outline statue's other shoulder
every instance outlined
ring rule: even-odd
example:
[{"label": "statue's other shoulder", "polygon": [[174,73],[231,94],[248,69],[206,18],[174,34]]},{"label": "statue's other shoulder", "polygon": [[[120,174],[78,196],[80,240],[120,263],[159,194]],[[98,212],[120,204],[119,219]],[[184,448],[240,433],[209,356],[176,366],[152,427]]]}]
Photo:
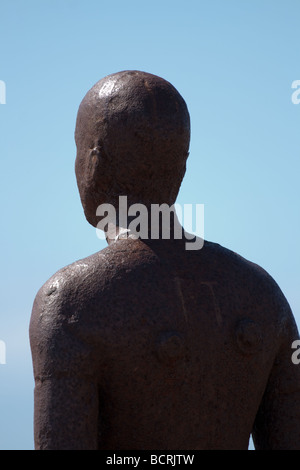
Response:
[{"label": "statue's other shoulder", "polygon": [[35,304],[46,303],[50,306],[55,304],[55,308],[66,307],[66,303],[78,302],[82,301],[86,302],[99,292],[109,288],[109,284],[123,275],[124,270],[132,269],[146,263],[148,258],[153,257],[153,253],[149,249],[150,257],[144,245],[135,240],[123,240],[115,243],[92,255],[66,266],[58,271],[47,280],[38,291],[35,300]]},{"label": "statue's other shoulder", "polygon": [[58,371],[64,374],[73,372],[77,373],[78,367],[87,372],[92,363],[91,356],[101,357],[101,334],[105,327],[105,320],[109,317],[111,290],[112,281],[118,277],[120,258],[125,255],[114,247],[108,247],[86,258],[77,261],[59,270],[44,283],[35,296],[31,316],[29,330],[30,341],[35,371],[35,376],[46,376]]},{"label": "statue's other shoulder", "polygon": [[252,310],[257,320],[269,325],[272,330],[275,326],[278,336],[290,334],[294,337],[298,336],[297,329],[294,317],[288,302],[280,287],[271,275],[263,268],[259,265],[250,261],[233,251],[215,243],[207,242],[205,246],[212,263],[216,270],[221,270],[224,281],[229,284],[232,292],[239,293],[236,300],[242,305],[244,300],[249,310]]},{"label": "statue's other shoulder", "polygon": [[121,240],[94,254],[75,262],[57,271],[39,290],[35,298],[32,310],[30,325],[30,336],[32,344],[41,342],[41,338],[47,338],[52,341],[62,336],[78,337],[85,341],[91,342],[91,335],[94,331],[98,339],[99,332],[111,314],[112,307],[119,299],[121,303],[128,298],[128,289],[139,284],[140,276],[149,271],[149,266],[159,263],[153,253],[137,240]]}]

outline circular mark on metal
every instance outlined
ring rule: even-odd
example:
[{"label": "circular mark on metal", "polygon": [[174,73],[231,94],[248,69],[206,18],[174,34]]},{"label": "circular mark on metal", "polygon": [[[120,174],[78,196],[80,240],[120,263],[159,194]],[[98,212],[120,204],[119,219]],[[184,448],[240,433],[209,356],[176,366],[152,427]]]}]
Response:
[{"label": "circular mark on metal", "polygon": [[236,329],[236,338],[239,349],[245,354],[252,354],[256,353],[259,349],[262,341],[262,335],[260,326],[255,322],[251,319],[245,318],[238,322]]},{"label": "circular mark on metal", "polygon": [[184,343],[182,338],[179,333],[175,332],[165,332],[160,335],[158,346],[158,355],[160,360],[165,361],[175,361],[182,357],[184,349]]}]

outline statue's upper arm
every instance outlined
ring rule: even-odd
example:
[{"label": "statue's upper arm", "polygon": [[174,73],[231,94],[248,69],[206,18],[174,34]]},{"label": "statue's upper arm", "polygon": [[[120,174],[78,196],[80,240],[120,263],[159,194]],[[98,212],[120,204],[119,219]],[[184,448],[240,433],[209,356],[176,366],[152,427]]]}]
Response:
[{"label": "statue's upper arm", "polygon": [[56,288],[55,283],[51,286],[43,287],[36,296],[33,307],[30,325],[30,335],[35,381],[35,420],[34,429],[36,449],[93,449],[97,447],[98,425],[98,384],[97,377],[94,373],[96,366],[93,359],[93,349],[84,341],[80,332],[80,326],[76,320],[76,312],[72,310],[65,293]]},{"label": "statue's upper arm", "polygon": [[256,449],[265,449],[278,450],[283,449],[290,450],[295,449],[300,450],[300,365],[295,364],[292,360],[292,355],[294,351],[292,347],[293,342],[299,338],[297,327],[292,313],[287,303],[284,299],[281,303],[282,311],[281,317],[282,323],[282,327],[280,333],[280,342],[277,354],[275,358],[262,401],[256,417],[253,429],[253,438]]}]

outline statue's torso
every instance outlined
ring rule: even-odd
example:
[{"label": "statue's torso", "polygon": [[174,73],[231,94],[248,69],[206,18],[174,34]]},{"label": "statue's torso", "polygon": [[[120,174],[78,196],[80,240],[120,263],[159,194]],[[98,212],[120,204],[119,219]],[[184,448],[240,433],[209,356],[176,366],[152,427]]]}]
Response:
[{"label": "statue's torso", "polygon": [[99,418],[100,449],[166,449],[247,448],[249,436],[278,347],[277,317],[271,302],[272,289],[264,273],[236,255],[213,244],[208,244],[198,253],[177,251],[173,253],[150,248],[141,242],[122,241],[105,250],[74,265],[74,269],[81,272],[82,284],[78,292],[77,319],[74,324],[74,329],[83,330],[85,339],[90,336],[90,346],[99,359],[98,373],[100,413]]}]

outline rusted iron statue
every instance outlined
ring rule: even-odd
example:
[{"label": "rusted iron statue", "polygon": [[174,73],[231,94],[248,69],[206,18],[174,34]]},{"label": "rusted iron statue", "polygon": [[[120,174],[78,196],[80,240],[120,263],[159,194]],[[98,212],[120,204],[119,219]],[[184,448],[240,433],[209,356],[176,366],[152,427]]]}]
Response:
[{"label": "rusted iron statue", "polygon": [[177,450],[218,449],[247,449],[251,432],[256,449],[300,449],[300,368],[291,361],[293,341],[298,340],[298,331],[290,307],[276,283],[263,269],[220,245],[206,241],[200,249],[186,250],[186,234],[182,228],[182,237],[175,236],[170,218],[170,237],[155,236],[135,236],[118,210],[119,196],[126,196],[129,208],[138,203],[150,210],[153,204],[174,205],[185,172],[190,140],[190,120],[185,101],[171,84],[159,77],[139,71],[125,71],[108,76],[98,82],[85,96],[78,111],[75,137],[77,146],[76,173],[79,191],[86,218],[95,227],[101,220],[99,208],[107,203],[116,208],[116,219],[108,219],[104,228],[108,244],[104,250],[61,269],[45,283],[36,296],[30,324],[30,334],[35,380],[35,405],[34,420],[36,449]]}]

